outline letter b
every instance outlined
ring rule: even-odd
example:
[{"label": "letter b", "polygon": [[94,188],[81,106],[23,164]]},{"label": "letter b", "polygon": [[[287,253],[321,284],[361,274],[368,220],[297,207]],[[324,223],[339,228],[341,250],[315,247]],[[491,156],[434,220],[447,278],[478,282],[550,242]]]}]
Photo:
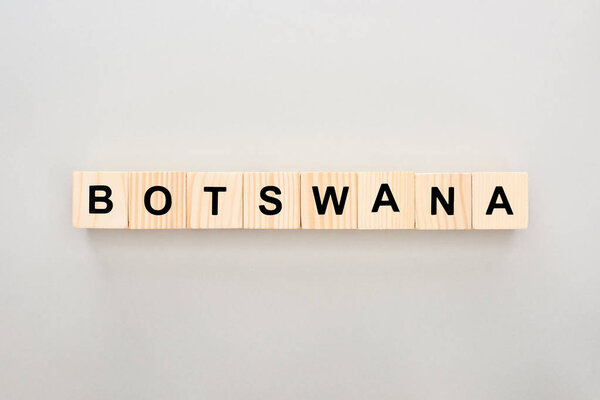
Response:
[{"label": "letter b", "polygon": [[[113,208],[113,202],[109,199],[112,194],[112,191],[110,187],[105,185],[89,185],[89,214],[106,214],[110,212]],[[106,206],[103,208],[97,208],[95,204],[99,202],[104,203]],[[101,196],[97,196],[96,193],[98,191],[103,191],[105,195]]]}]

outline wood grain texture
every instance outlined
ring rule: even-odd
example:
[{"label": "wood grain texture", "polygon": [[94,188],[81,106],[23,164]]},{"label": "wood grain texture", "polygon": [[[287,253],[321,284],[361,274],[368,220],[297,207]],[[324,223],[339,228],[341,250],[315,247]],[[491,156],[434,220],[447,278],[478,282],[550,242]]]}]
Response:
[{"label": "wood grain texture", "polygon": [[[300,173],[294,172],[250,172],[244,174],[244,229],[300,229]],[[267,215],[260,211],[260,206],[264,206],[268,210],[273,210],[275,206],[274,204],[261,200],[260,193],[262,189],[267,186],[276,186],[281,192],[280,196],[271,191],[267,192],[270,197],[274,197],[281,201],[281,211],[275,215]]]},{"label": "wood grain texture", "polygon": [[[471,173],[435,173],[433,174],[415,174],[415,221],[416,229],[432,230],[461,229],[471,229]],[[449,200],[449,188],[454,186],[454,215],[448,215],[438,202],[437,215],[431,215],[431,207],[432,187],[438,187],[440,191],[447,200]]]},{"label": "wood grain texture", "polygon": [[[73,178],[72,209],[72,223],[74,227],[81,228],[109,228],[120,229],[128,227],[128,196],[129,188],[128,184],[129,172],[113,172],[73,171]],[[112,203],[113,207],[109,213],[103,214],[91,214],[89,211],[89,189],[91,185],[104,185],[109,187],[111,191],[109,199]],[[98,208],[105,208],[105,204],[101,202],[97,203]],[[105,192],[99,191],[98,196],[104,196]]]},{"label": "wood grain texture", "polygon": [[[528,225],[528,174],[524,172],[481,172],[472,174],[472,199],[473,229],[526,229]],[[512,211],[514,215],[509,215],[505,208],[494,208],[491,215],[486,215],[486,211],[494,197],[494,204],[503,203],[501,198],[495,199],[494,192],[497,186],[501,186]]]},{"label": "wood grain texture", "polygon": [[[130,172],[129,229],[186,229],[186,172]],[[161,186],[166,188],[170,192],[172,199],[172,205],[169,211],[163,215],[154,215],[148,212],[144,204],[144,197],[147,190],[154,186]],[[165,197],[161,192],[156,192],[151,195],[150,202],[153,209],[162,209],[165,204]]]},{"label": "wood grain texture", "polygon": [[[187,176],[187,208],[188,228],[195,229],[237,229],[243,227],[243,174],[239,172],[189,172]],[[213,193],[204,191],[206,187],[224,187],[226,191],[218,193],[217,211],[217,215],[213,215]]]},{"label": "wood grain texture", "polygon": [[[302,229],[357,229],[357,222],[358,218],[357,207],[357,173],[353,172],[303,172],[301,175],[301,225]],[[333,206],[331,199],[324,215],[318,215],[315,199],[313,192],[313,186],[318,187],[320,199],[324,199],[326,189],[329,185],[334,188],[338,200],[341,199],[343,187],[348,187],[348,194],[342,215],[336,215]]]},{"label": "wood grain texture", "polygon": [[[358,229],[414,229],[414,203],[415,199],[414,194],[414,172],[358,172]],[[391,206],[382,206],[378,208],[377,212],[373,212],[373,206],[383,183],[387,184],[391,190],[392,196],[398,207],[399,211],[395,212]],[[384,201],[389,199],[387,195],[382,197]]]}]

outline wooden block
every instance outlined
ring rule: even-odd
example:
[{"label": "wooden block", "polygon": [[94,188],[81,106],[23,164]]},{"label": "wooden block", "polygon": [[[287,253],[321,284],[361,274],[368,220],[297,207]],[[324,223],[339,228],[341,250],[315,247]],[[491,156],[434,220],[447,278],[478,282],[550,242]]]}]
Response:
[{"label": "wooden block", "polygon": [[188,228],[197,229],[234,229],[243,227],[242,201],[243,197],[243,174],[239,172],[224,172],[220,173],[208,172],[189,172],[187,176],[187,208]]},{"label": "wooden block", "polygon": [[416,229],[442,230],[447,229],[471,229],[471,173],[436,173],[434,174],[415,174],[415,205]]},{"label": "wooden block", "polygon": [[300,229],[300,174],[295,172],[252,172],[244,174],[244,229]]},{"label": "wooden block", "polygon": [[473,229],[526,229],[528,225],[528,174],[524,172],[486,172],[472,174],[472,191]]},{"label": "wooden block", "polygon": [[357,229],[358,214],[357,209],[357,173],[351,172],[307,172],[301,174],[301,229]]},{"label": "wooden block", "polygon": [[186,172],[130,172],[129,229],[186,229]]},{"label": "wooden block", "polygon": [[358,229],[414,229],[414,172],[358,172]]},{"label": "wooden block", "polygon": [[129,188],[128,184],[129,172],[93,172],[73,171],[72,226],[79,228],[128,228],[128,196]]}]

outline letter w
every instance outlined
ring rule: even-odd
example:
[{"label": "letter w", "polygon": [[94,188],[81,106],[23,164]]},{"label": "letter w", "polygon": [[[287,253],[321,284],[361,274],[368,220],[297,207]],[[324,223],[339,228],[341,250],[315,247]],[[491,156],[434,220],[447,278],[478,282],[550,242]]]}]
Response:
[{"label": "letter w", "polygon": [[336,215],[341,215],[343,212],[345,204],[349,190],[349,186],[344,186],[342,190],[341,198],[338,202],[336,191],[334,186],[327,186],[325,190],[325,194],[323,200],[320,199],[319,189],[317,186],[313,186],[312,189],[315,200],[316,207],[319,215],[323,215],[326,213],[329,201],[330,197],[331,198],[334,210]]}]

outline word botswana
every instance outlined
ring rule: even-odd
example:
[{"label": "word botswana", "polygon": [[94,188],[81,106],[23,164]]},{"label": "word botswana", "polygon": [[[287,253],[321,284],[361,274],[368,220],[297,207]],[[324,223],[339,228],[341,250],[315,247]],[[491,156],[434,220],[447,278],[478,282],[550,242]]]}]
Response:
[{"label": "word botswana", "polygon": [[528,175],[522,172],[437,173],[389,172],[162,172],[77,172],[73,172],[73,226],[81,228],[180,229],[210,229],[229,228],[264,229],[526,229],[528,224]]}]

